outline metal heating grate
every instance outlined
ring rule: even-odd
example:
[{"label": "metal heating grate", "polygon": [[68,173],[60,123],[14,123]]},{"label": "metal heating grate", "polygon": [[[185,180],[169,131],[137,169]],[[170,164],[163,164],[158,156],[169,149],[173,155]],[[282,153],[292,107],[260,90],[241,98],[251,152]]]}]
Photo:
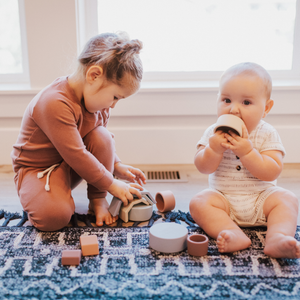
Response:
[{"label": "metal heating grate", "polygon": [[176,170],[168,171],[155,170],[157,171],[150,170],[148,171],[143,171],[146,176],[147,180],[147,181],[156,182],[182,182],[182,181],[186,182],[187,180],[186,176],[185,176],[179,171]]}]

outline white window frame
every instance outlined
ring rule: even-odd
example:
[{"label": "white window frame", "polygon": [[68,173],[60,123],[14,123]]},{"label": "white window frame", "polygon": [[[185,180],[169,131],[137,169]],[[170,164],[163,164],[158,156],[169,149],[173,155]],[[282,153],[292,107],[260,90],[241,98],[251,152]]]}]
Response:
[{"label": "white window frame", "polygon": [[98,33],[98,25],[97,4],[97,0],[88,0],[90,1],[82,0],[76,0],[76,7],[77,29],[77,48],[78,56],[81,52],[85,44],[88,40],[90,38]]},{"label": "white window frame", "polygon": [[23,72],[21,73],[4,74],[0,74],[0,83],[3,84],[29,84],[29,75],[28,54],[27,45],[26,28],[25,15],[24,0],[18,0],[19,11],[20,29],[21,40],[22,58],[22,62]]},{"label": "white window frame", "polygon": [[[160,85],[164,83],[171,87],[175,83],[182,82],[184,87],[185,85],[191,86],[197,82],[202,86],[211,86],[211,83],[217,81],[222,73],[222,72],[207,71],[205,72],[144,72],[143,81],[146,83],[160,82]],[[78,52],[82,50],[85,43],[90,37],[98,33],[97,26],[98,17],[97,14],[97,0],[91,0],[87,1],[81,0],[77,0],[77,18],[78,22],[77,26],[78,38]],[[296,17],[294,35],[294,45],[292,70],[286,71],[280,71],[270,70],[269,72],[273,79],[274,85],[290,85],[300,86],[300,0],[297,0],[296,7]]]}]

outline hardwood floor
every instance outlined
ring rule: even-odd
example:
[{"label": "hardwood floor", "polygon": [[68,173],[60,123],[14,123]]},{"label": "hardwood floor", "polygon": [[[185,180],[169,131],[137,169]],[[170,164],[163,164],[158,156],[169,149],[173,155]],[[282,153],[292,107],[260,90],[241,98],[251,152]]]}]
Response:
[{"label": "hardwood floor", "polygon": [[[138,166],[141,170],[161,170],[165,171],[174,170],[179,170],[181,175],[188,180],[184,182],[148,182],[144,187],[154,196],[158,191],[171,190],[176,198],[176,205],[175,210],[179,210],[187,212],[189,208],[189,201],[198,192],[208,187],[208,183],[207,176],[199,173],[193,165],[142,165]],[[22,212],[22,207],[19,201],[17,193],[14,186],[13,176],[14,176],[11,166],[0,166],[0,209],[11,212]],[[295,193],[300,200],[300,164],[285,164],[283,171],[278,179],[278,185]],[[83,181],[73,192],[73,197],[75,201],[76,208],[76,212],[81,213],[87,213],[88,201],[86,195],[86,185]],[[300,218],[298,215],[298,225],[300,225]],[[111,201],[111,196],[109,196],[107,201]],[[1,219],[0,224],[3,223]]]}]

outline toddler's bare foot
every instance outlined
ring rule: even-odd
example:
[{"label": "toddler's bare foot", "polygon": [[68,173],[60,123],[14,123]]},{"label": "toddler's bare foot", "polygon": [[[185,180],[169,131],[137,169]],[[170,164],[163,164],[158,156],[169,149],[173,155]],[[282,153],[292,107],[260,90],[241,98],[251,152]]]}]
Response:
[{"label": "toddler's bare foot", "polygon": [[280,233],[278,233],[273,236],[267,239],[266,244],[264,251],[265,254],[271,257],[276,258],[300,258],[300,242],[299,242],[294,238],[290,236],[286,236]]},{"label": "toddler's bare foot", "polygon": [[251,240],[239,229],[235,229],[231,230],[224,230],[220,232],[217,238],[217,245],[219,252],[223,253],[224,252],[233,252],[244,249],[250,246],[251,244]]},{"label": "toddler's bare foot", "polygon": [[89,206],[89,210],[93,211],[95,213],[96,219],[96,225],[99,226],[103,226],[104,221],[107,225],[109,225],[115,222],[118,218],[118,216],[114,217],[112,217],[112,216],[108,210],[109,206],[108,202],[107,202],[106,198],[101,198],[97,199],[94,199],[90,200]]}]

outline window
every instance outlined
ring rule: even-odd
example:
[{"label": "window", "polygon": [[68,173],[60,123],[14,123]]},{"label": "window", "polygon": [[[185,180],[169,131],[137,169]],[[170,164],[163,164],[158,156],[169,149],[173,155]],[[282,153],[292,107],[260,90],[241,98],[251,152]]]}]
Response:
[{"label": "window", "polygon": [[226,0],[101,0],[97,0],[97,9],[93,8],[94,20],[98,18],[98,32],[109,32],[126,31],[131,38],[137,38],[143,41],[144,47],[141,56],[143,61],[146,78],[151,79],[179,79],[183,80],[214,79],[225,69],[234,64],[243,61],[253,61],[259,63],[271,72],[273,77],[282,78],[300,78],[300,21],[300,3],[296,0]]},{"label": "window", "polygon": [[27,52],[26,46],[24,12],[23,1],[19,0],[0,0],[0,37],[1,35],[0,44],[0,83],[10,83],[14,82],[24,83],[28,81]]}]

